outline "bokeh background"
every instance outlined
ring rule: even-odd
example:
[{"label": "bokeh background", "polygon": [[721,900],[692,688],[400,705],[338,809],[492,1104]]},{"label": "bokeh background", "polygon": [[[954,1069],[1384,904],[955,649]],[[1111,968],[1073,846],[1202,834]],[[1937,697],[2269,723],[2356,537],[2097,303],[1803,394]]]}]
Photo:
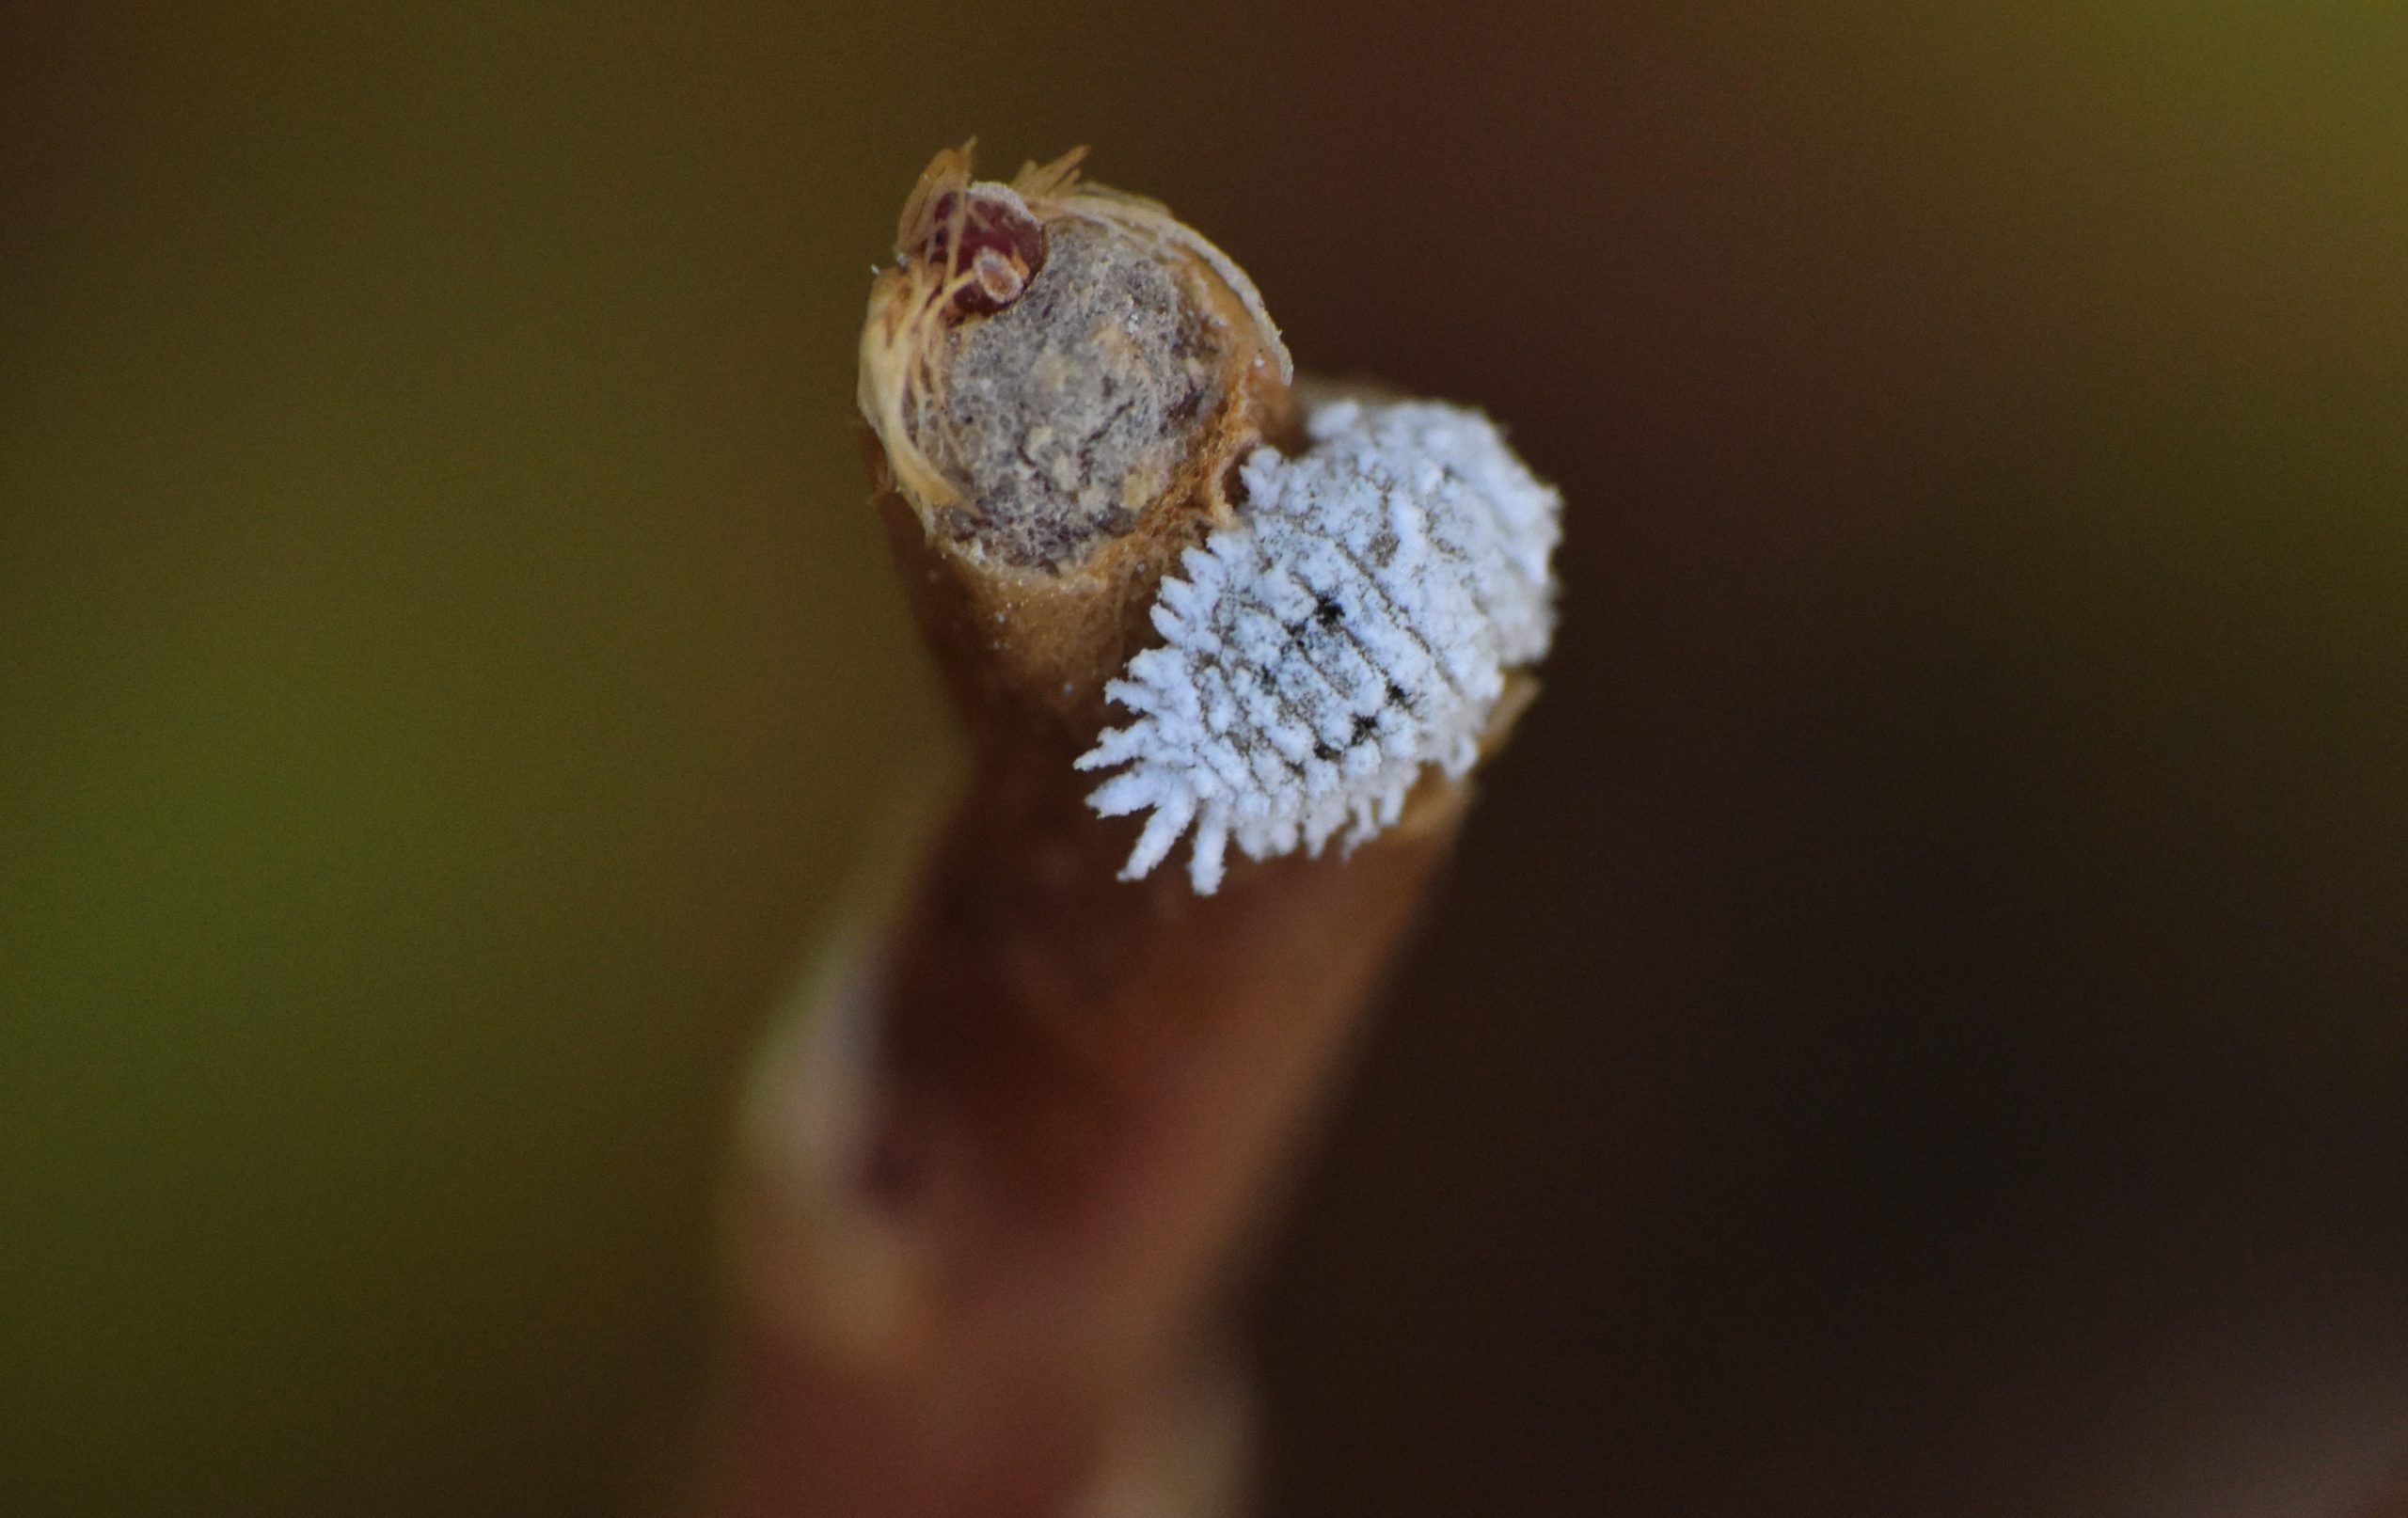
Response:
[{"label": "bokeh background", "polygon": [[11,1514],[644,1512],[673,1493],[709,1348],[710,1184],[732,1074],[897,789],[946,733],[863,506],[848,419],[854,325],[900,196],[933,148],[980,133],[995,169],[1087,141],[1098,178],[1163,196],[1252,269],[1306,363],[1485,403],[1570,498],[1560,652],[1307,1173],[1254,1314],[1272,1414],[1268,1493],[1286,1514],[2368,1514],[2408,1452],[2408,25],[2393,6],[2196,4],[1145,7],[12,7],[0,30],[0,1510]]}]

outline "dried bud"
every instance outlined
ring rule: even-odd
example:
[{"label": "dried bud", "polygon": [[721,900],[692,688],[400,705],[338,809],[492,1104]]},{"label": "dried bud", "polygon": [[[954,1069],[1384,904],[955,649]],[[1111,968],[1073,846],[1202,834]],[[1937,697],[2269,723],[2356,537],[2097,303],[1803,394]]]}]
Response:
[{"label": "dried bud", "polygon": [[1077,151],[1048,166],[1026,166],[1010,184],[972,181],[969,147],[939,152],[906,203],[896,237],[897,261],[875,279],[862,344],[860,409],[880,443],[885,479],[949,584],[920,598],[933,633],[958,649],[968,622],[985,626],[974,698],[1035,704],[1094,726],[1101,719],[1101,688],[1144,635],[1144,605],[1163,569],[1232,514],[1228,492],[1237,464],[1262,442],[1293,430],[1290,359],[1252,282],[1220,251],[1154,202],[1079,182]]}]

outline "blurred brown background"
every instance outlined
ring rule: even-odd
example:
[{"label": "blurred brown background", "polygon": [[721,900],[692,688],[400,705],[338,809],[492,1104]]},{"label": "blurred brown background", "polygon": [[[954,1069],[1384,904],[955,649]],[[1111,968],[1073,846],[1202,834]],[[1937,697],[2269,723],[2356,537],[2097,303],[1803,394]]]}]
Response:
[{"label": "blurred brown background", "polygon": [[1164,197],[1251,268],[1305,362],[1485,403],[1569,497],[1564,630],[1550,678],[1306,1178],[1256,1314],[1274,1423],[1269,1489],[1281,1514],[2370,1513],[2408,1447],[2408,20],[2381,6],[1475,7],[1074,7],[12,9],[0,36],[0,1510],[14,1513],[607,1512],[657,1508],[673,1489],[709,1336],[709,1180],[740,1051],[943,723],[882,564],[848,438],[853,329],[900,196],[933,147],[980,133],[991,169],[1089,141],[1098,178]]}]

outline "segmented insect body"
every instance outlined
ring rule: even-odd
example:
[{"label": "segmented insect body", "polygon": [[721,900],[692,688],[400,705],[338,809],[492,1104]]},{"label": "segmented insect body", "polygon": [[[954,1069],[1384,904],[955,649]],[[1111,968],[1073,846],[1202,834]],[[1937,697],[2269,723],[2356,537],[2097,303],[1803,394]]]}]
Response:
[{"label": "segmented insect body", "polygon": [[1189,878],[1199,894],[1217,890],[1229,843],[1258,860],[1304,848],[1314,855],[1343,827],[1348,848],[1394,822],[1422,765],[1437,764],[1451,777],[1467,772],[1508,670],[1544,655],[1554,625],[1550,557],[1559,537],[1560,495],[1529,473],[1484,416],[1443,403],[1343,402],[1323,405],[1308,419],[1312,447],[1295,459],[1259,450],[1241,468],[1247,499],[1243,517],[1182,557],[1184,577],[1163,579],[1151,618],[1166,642],[1136,655],[1105,692],[1134,719],[1105,733],[1078,767],[1123,769],[1093,791],[1089,804],[1105,816],[1151,811],[1122,878],[1147,875],[1194,826]]}]

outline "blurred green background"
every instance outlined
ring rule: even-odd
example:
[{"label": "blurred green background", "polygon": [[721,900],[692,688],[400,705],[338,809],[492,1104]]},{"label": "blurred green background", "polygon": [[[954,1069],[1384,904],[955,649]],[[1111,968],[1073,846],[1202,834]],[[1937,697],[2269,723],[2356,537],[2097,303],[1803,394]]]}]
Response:
[{"label": "blurred green background", "polygon": [[1325,1148],[1259,1305],[1281,1510],[1303,1512],[2367,1512],[2408,1422],[2408,25],[2393,7],[2208,5],[1149,8],[1063,7],[15,8],[0,29],[0,1510],[9,1513],[615,1511],[673,1492],[710,1330],[709,1184],[731,1076],[895,787],[945,732],[864,511],[849,421],[855,324],[901,195],[932,149],[980,133],[993,171],[1087,141],[1098,178],[1164,197],[1251,268],[1305,362],[1486,403],[1570,497],[1563,647]]}]

